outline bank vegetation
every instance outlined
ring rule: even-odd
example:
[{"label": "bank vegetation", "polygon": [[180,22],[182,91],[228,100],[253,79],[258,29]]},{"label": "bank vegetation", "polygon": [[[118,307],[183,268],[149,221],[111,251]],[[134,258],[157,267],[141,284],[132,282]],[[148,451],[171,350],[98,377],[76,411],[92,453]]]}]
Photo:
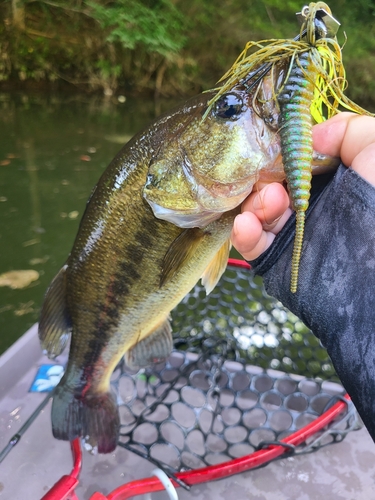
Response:
[{"label": "bank vegetation", "polygon": [[[213,86],[238,55],[248,40],[295,37],[299,28],[294,14],[302,8],[301,2],[293,0],[233,0],[229,1],[203,0],[7,0],[0,3],[0,88],[14,88],[25,86],[61,88],[68,86],[87,91],[99,91],[109,95],[116,92],[138,94],[147,93],[155,95],[187,95]],[[335,16],[343,24],[338,35],[342,46],[349,84],[348,94],[356,101],[374,108],[375,102],[375,0],[359,0],[352,2],[345,0],[333,0],[329,4]]]}]

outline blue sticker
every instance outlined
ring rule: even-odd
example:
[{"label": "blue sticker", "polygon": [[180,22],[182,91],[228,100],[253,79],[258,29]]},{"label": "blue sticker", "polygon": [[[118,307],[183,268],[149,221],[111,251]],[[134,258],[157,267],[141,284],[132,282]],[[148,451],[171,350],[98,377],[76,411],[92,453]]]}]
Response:
[{"label": "blue sticker", "polygon": [[64,371],[64,367],[62,365],[50,364],[45,364],[40,366],[35,377],[29,392],[49,392],[53,390],[57,385],[61,379],[63,375]]}]

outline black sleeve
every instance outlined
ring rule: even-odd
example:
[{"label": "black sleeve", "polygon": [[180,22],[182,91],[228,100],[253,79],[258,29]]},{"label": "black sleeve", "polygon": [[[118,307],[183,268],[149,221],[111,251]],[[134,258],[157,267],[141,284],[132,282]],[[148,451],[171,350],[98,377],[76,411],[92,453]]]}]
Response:
[{"label": "black sleeve", "polygon": [[256,260],[250,262],[255,273],[263,276],[266,291],[279,300],[308,326],[327,349],[338,375],[356,407],[373,439],[375,440],[375,188],[351,169],[341,165],[335,176],[315,176],[310,206],[307,214],[297,293],[290,293],[291,260],[293,244],[295,217],[291,217],[270,248]]}]

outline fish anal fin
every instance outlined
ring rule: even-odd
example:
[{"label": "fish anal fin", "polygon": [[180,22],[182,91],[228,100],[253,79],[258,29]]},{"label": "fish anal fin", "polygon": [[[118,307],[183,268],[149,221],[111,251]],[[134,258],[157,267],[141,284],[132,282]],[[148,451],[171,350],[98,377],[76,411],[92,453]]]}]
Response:
[{"label": "fish anal fin", "polygon": [[196,250],[205,234],[203,230],[198,228],[190,228],[185,230],[173,241],[164,257],[160,281],[160,286],[162,286],[174,276],[183,266],[187,262],[194,256]]},{"label": "fish anal fin", "polygon": [[47,355],[52,359],[59,355],[65,348],[71,332],[71,321],[66,307],[65,292],[65,271],[67,266],[64,266],[55,277],[47,290],[42,307],[39,325],[39,338],[41,343],[42,349],[46,351]]},{"label": "fish anal fin", "polygon": [[155,330],[149,335],[141,340],[125,353],[125,361],[128,367],[135,370],[149,366],[155,363],[161,362],[166,360],[172,351],[173,345],[172,331],[169,320],[166,320]]},{"label": "fish anal fin", "polygon": [[68,388],[64,384],[60,384],[55,390],[53,398],[51,420],[52,418],[52,429],[54,437],[58,439],[71,441],[78,437],[82,437],[85,441],[92,451],[100,453],[110,453],[116,448],[119,435],[120,422],[118,410],[114,395],[108,392],[104,393],[92,394],[88,393],[84,396],[76,396],[74,392]]},{"label": "fish anal fin", "polygon": [[225,270],[227,265],[229,254],[231,247],[231,243],[229,238],[222,246],[211,261],[204,272],[201,278],[202,284],[205,287],[207,295],[212,291],[218,282]]}]

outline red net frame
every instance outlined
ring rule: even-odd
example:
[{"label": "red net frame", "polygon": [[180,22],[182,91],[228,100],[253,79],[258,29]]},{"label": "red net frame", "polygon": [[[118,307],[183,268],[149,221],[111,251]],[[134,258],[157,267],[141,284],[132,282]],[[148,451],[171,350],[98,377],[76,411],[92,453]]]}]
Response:
[{"label": "red net frame", "polygon": [[[191,471],[176,474],[176,477],[188,486],[220,479],[262,466],[274,460],[304,442],[334,421],[346,408],[347,404],[343,401],[339,401],[321,416],[302,429],[281,441],[286,446],[278,445],[271,445],[264,449],[255,452],[249,455],[220,464]],[[41,500],[79,500],[74,492],[79,482],[78,478],[82,465],[82,453],[78,437],[71,445],[74,465],[71,473],[62,477]],[[125,500],[141,494],[156,492],[164,490],[164,486],[156,475],[127,483],[117,488],[107,495],[97,492],[91,496],[89,500]],[[171,482],[176,489],[181,485],[172,479]],[[349,395],[345,395],[345,400],[350,401]]]}]

